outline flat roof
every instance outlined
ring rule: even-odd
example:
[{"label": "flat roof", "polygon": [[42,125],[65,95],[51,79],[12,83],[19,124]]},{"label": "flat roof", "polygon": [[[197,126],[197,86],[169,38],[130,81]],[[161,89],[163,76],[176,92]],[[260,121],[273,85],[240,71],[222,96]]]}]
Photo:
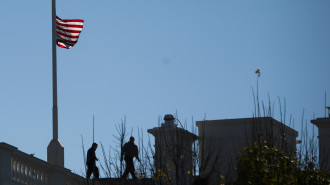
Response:
[{"label": "flat roof", "polygon": [[294,132],[297,136],[298,134],[299,133],[295,130],[271,117],[258,117],[254,118],[246,118],[228,119],[210,120],[208,120],[196,121],[196,125],[197,127],[203,124],[211,126],[211,125],[214,126],[218,125],[220,126],[231,125],[235,124],[236,125],[244,125],[253,123],[254,120],[260,120],[263,122],[269,120],[274,121],[276,127],[277,126],[283,126],[289,131]]}]

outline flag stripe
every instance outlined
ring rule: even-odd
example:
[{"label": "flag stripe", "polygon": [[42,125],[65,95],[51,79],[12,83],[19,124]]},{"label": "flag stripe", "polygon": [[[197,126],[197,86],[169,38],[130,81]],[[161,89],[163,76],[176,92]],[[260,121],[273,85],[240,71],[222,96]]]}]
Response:
[{"label": "flag stripe", "polygon": [[61,21],[70,22],[84,22],[84,20],[78,19],[67,19],[65,20],[60,18],[56,16],[57,19]]},{"label": "flag stripe", "polygon": [[79,38],[79,34],[77,35],[73,35],[70,33],[71,34],[67,34],[67,32],[63,32],[65,33],[58,31],[57,30],[57,34],[63,36],[73,38]]},{"label": "flag stripe", "polygon": [[61,24],[68,25],[81,25],[82,27],[83,23],[84,22],[65,22],[57,19],[56,22]]},{"label": "flag stripe", "polygon": [[69,41],[77,41],[78,39],[78,37],[74,38],[69,37],[65,35],[57,34],[57,38],[58,38]]},{"label": "flag stripe", "polygon": [[64,48],[68,49],[72,48],[72,46],[61,43],[58,43],[57,45],[62,48]]},{"label": "flag stripe", "polygon": [[67,45],[72,47],[73,46],[75,45],[73,44],[72,44],[65,42],[61,40],[58,40],[58,44]]},{"label": "flag stripe", "polygon": [[57,43],[58,46],[64,48],[71,49],[69,48],[73,47],[73,44],[69,44],[60,40],[58,40]]},{"label": "flag stripe", "polygon": [[66,41],[59,39],[58,38],[58,43],[62,43],[66,45],[74,46],[76,44],[74,43],[70,43]]},{"label": "flag stripe", "polygon": [[69,36],[73,36],[74,37],[79,36],[79,33],[75,33],[67,32],[61,30],[57,30],[58,35],[59,34],[60,34],[64,35],[62,34]]},{"label": "flag stripe", "polygon": [[76,28],[64,26],[58,25],[56,26],[58,27],[65,30],[67,30],[71,31],[69,30],[74,31],[79,31],[79,32],[83,29],[81,28]]},{"label": "flag stripe", "polygon": [[81,31],[73,30],[65,29],[58,27],[57,26],[57,30],[60,31],[71,33],[79,33],[82,31],[80,30]]},{"label": "flag stripe", "polygon": [[57,41],[57,45],[60,47],[64,48],[69,49],[75,45],[78,41],[79,36],[83,28],[83,26],[84,20],[76,19],[71,19],[65,20],[58,17],[56,17],[56,25]]},{"label": "flag stripe", "polygon": [[61,35],[57,35],[57,38],[60,39],[65,40],[63,41],[73,42],[77,42],[78,38],[74,38],[66,37]]},{"label": "flag stripe", "polygon": [[75,28],[81,28],[82,30],[83,26],[84,25],[79,25],[69,24],[65,24],[58,22],[55,23],[59,26],[67,27],[72,28],[70,27]]}]

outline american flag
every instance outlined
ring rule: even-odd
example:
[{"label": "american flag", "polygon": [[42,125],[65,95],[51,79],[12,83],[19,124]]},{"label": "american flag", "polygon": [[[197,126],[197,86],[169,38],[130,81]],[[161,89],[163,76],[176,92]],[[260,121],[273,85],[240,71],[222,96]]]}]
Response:
[{"label": "american flag", "polygon": [[56,33],[57,31],[56,38],[56,42],[58,46],[64,48],[69,49],[74,46],[77,43],[81,30],[82,32],[84,20],[78,19],[62,19],[56,16]]}]

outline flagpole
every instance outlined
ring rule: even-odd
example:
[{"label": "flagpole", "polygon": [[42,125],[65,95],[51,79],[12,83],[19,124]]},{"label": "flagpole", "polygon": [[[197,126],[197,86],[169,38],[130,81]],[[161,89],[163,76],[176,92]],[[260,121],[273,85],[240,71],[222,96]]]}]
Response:
[{"label": "flagpole", "polygon": [[53,83],[53,110],[52,108],[53,116],[53,138],[54,140],[58,140],[58,115],[57,96],[57,63],[56,44],[56,3],[55,1],[57,0],[52,0],[52,63]]},{"label": "flagpole", "polygon": [[64,167],[64,148],[58,139],[58,116],[57,95],[57,69],[56,58],[57,60],[56,51],[57,40],[56,27],[56,6],[55,8],[56,3],[55,0],[52,0],[52,53],[52,64],[53,96],[52,118],[53,126],[53,138],[49,144],[47,148],[47,162],[53,165]]}]

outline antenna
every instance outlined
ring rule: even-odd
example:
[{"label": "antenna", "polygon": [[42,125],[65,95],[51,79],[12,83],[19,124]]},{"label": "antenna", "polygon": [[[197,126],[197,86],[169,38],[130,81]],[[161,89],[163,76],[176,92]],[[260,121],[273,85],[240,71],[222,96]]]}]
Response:
[{"label": "antenna", "polygon": [[325,118],[327,118],[326,112],[327,109],[328,111],[328,115],[329,117],[328,118],[330,118],[330,107],[327,107],[327,103],[326,99],[327,95],[326,94],[326,90],[325,93]]},{"label": "antenna", "polygon": [[93,114],[93,144],[94,142],[94,128],[95,124],[94,126],[95,116]]}]

